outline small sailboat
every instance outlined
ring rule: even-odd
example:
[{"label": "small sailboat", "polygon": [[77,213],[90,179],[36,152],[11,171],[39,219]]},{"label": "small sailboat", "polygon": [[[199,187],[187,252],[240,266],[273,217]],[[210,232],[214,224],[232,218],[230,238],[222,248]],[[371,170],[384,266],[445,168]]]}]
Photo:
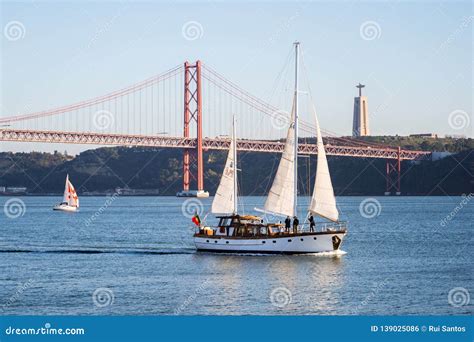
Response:
[{"label": "small sailboat", "polygon": [[[297,226],[291,231],[287,229],[280,223],[265,223],[261,217],[250,215],[238,215],[237,210],[237,162],[235,124],[234,118],[232,139],[224,171],[215,197],[212,204],[212,212],[221,214],[217,227],[199,226],[199,231],[193,236],[197,250],[217,252],[256,253],[314,253],[338,251],[346,234],[346,226],[344,222],[340,222],[322,138],[315,111],[318,155],[316,176],[313,194],[308,210],[310,215],[317,215],[328,221],[319,225],[319,229],[307,231]],[[295,43],[295,92],[292,113],[285,146],[275,178],[265,203],[263,212],[288,217],[297,218],[297,185],[298,175],[297,171],[298,145],[298,55],[299,43]]]},{"label": "small sailboat", "polygon": [[64,211],[71,212],[77,211],[79,208],[79,200],[76,192],[74,187],[70,181],[68,174],[66,177],[65,188],[62,202],[54,206],[53,209],[54,210]]}]

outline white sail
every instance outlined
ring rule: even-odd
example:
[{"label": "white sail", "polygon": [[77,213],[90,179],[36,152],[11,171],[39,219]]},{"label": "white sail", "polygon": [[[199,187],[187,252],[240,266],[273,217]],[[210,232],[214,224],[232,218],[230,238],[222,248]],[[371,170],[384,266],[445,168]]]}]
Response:
[{"label": "white sail", "polygon": [[63,198],[63,202],[65,202],[70,206],[80,207],[79,206],[79,200],[76,192],[74,187],[70,181],[68,176],[67,174],[66,180],[64,193]]},{"label": "white sail", "polygon": [[224,170],[211,207],[211,212],[215,214],[234,214],[237,210],[237,189],[236,166],[237,161],[236,152],[235,122],[234,118],[232,137]]},{"label": "white sail", "polygon": [[295,201],[295,188],[294,179],[295,173],[294,167],[295,155],[294,146],[295,140],[294,117],[294,111],[292,111],[291,122],[287,135],[285,147],[279,165],[276,175],[264,206],[265,211],[288,216],[293,216],[295,210],[294,205]]},{"label": "white sail", "polygon": [[336,205],[336,201],[330,176],[325,150],[317,117],[315,110],[314,112],[316,121],[317,143],[317,149],[318,153],[317,158],[317,163],[316,178],[311,202],[310,204],[309,211],[332,221],[338,221],[339,215]]},{"label": "white sail", "polygon": [[66,179],[64,192],[63,197],[63,202],[64,202],[68,203],[69,201],[69,190],[68,186],[69,180],[68,174],[67,173]]}]

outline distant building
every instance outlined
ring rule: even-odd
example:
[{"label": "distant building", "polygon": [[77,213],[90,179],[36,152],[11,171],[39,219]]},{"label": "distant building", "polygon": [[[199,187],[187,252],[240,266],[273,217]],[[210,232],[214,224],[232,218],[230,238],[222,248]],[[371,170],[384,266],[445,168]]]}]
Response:
[{"label": "distant building", "polygon": [[0,186],[0,194],[5,195],[19,195],[26,194],[27,190],[27,188],[25,187],[6,187],[2,186],[1,188]]},{"label": "distant building", "polygon": [[447,138],[458,139],[465,139],[466,137],[466,135],[458,134],[453,134],[452,135],[448,135],[444,136]]},{"label": "distant building", "polygon": [[366,136],[370,135],[368,111],[367,97],[362,95],[362,89],[366,86],[359,83],[356,87],[359,89],[359,96],[354,98],[353,124],[353,128],[352,137]]},{"label": "distant building", "polygon": [[438,135],[434,133],[424,133],[420,134],[413,134],[409,135],[410,137],[423,138],[434,138],[434,139],[438,138]]}]

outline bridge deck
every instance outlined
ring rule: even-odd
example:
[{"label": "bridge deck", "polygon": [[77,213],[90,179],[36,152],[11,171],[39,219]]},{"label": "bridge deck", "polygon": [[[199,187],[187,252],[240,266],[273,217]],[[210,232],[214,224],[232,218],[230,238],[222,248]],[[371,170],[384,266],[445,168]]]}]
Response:
[{"label": "bridge deck", "polygon": [[[150,136],[97,133],[86,133],[51,131],[16,130],[8,129],[0,129],[0,141],[31,142],[54,143],[83,144],[120,146],[144,146],[170,148],[195,148],[197,143],[195,138],[191,138],[160,136]],[[365,147],[339,146],[326,144],[325,146],[327,155],[338,156],[392,159],[398,159],[398,149],[394,148],[385,148]],[[284,143],[275,141],[239,140],[237,144],[238,151],[245,151],[275,153],[282,153],[284,148]],[[203,138],[203,149],[208,150],[227,150],[229,147],[229,140],[221,138]],[[400,150],[400,160],[417,160],[426,158],[431,152],[422,151]],[[317,154],[317,148],[315,144],[299,144],[299,153],[304,154]]]}]

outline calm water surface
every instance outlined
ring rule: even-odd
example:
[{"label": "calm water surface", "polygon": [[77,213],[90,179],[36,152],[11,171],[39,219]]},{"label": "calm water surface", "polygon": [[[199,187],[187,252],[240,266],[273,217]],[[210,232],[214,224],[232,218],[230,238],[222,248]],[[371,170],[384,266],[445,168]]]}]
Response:
[{"label": "calm water surface", "polygon": [[[3,211],[0,215],[0,314],[15,314],[104,315],[111,314],[218,314],[306,314],[331,315],[362,314],[366,315],[407,314],[473,314],[473,304],[457,307],[449,304],[448,293],[455,288],[464,288],[473,298],[473,233],[474,201],[461,205],[462,197],[376,197],[375,214],[368,208],[362,216],[359,209],[364,197],[339,197],[338,202],[344,219],[350,221],[349,232],[342,248],[347,254],[339,256],[295,255],[287,256],[199,254],[193,248],[191,219],[183,214],[183,199],[168,197],[82,197],[80,213],[52,212],[51,207],[61,198],[49,197],[21,197],[26,209],[18,218],[9,218]],[[254,207],[263,205],[262,197],[245,197],[245,212],[251,213]],[[0,208],[14,211],[10,197],[0,197]],[[205,199],[201,201],[206,213],[213,199]],[[184,213],[194,211],[192,202],[187,202]],[[454,212],[452,219],[441,221]],[[309,198],[301,198],[304,207]]]}]

